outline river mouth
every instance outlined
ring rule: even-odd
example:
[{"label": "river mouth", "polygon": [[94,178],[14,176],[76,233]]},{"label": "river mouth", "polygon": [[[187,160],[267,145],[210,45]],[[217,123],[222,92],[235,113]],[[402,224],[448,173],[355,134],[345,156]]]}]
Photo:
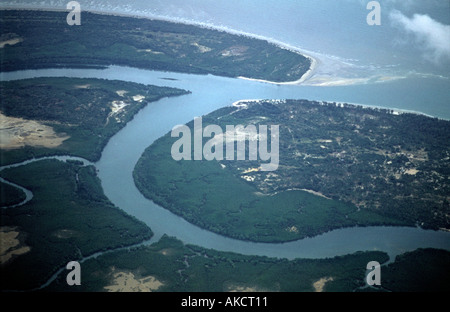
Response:
[{"label": "river mouth", "polygon": [[[173,98],[165,98],[150,104],[140,111],[124,128],[111,138],[102,153],[101,158],[95,165],[106,196],[118,207],[147,224],[155,234],[150,242],[158,241],[164,234],[175,237],[185,243],[222,251],[229,251],[243,254],[292,259],[297,258],[327,258],[362,251],[378,250],[387,252],[392,259],[399,254],[419,248],[438,248],[450,250],[450,233],[406,227],[358,227],[335,230],[315,237],[287,243],[257,243],[232,239],[198,228],[147,199],[137,190],[132,175],[134,167],[144,150],[156,140],[171,130],[175,125],[187,123],[195,117],[204,115],[242,99],[277,99],[292,98],[359,102],[358,86],[334,88],[271,85],[258,82],[204,75],[195,75],[150,71],[124,67],[112,66],[105,70],[49,69],[2,73],[2,80],[8,80],[49,76],[58,76],[113,79],[180,88],[192,91],[191,94]],[[376,102],[377,98],[370,98],[368,104]],[[369,86],[359,86],[364,93]],[[399,108],[416,110],[414,106]],[[373,88],[384,88],[375,84]],[[377,94],[376,89],[370,94]]]}]

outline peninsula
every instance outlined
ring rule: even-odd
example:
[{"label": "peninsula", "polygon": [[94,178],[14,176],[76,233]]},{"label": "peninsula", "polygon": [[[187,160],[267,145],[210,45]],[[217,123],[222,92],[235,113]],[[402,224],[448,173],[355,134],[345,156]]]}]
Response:
[{"label": "peninsula", "polygon": [[67,12],[28,10],[2,10],[0,14],[0,66],[2,71],[58,67],[100,68],[111,65],[127,66],[154,70],[236,77],[244,76],[248,78],[276,82],[292,82],[300,80],[310,69],[312,58],[263,40],[202,27],[158,20],[99,14],[83,11],[83,20],[80,26],[69,26],[66,21]]},{"label": "peninsula", "polygon": [[[279,125],[279,165],[277,170],[269,172],[261,170],[262,160],[219,160],[206,161],[174,160],[171,155],[171,147],[176,140],[170,133],[158,140],[147,149],[135,167],[134,176],[136,185],[145,196],[189,221],[209,230],[238,239],[266,242],[282,242],[316,235],[341,227],[380,225],[405,225],[436,229],[450,229],[448,217],[450,186],[448,181],[450,149],[450,122],[415,114],[397,114],[390,110],[367,108],[346,104],[315,102],[303,100],[262,100],[242,102],[237,105],[223,108],[203,117],[203,127],[209,124],[226,125]],[[186,126],[193,127],[193,121]]]}]

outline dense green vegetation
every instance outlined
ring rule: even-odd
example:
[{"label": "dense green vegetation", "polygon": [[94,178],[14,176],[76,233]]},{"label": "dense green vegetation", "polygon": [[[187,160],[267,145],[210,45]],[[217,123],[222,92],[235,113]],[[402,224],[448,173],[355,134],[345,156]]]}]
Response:
[{"label": "dense green vegetation", "polygon": [[50,276],[69,262],[102,250],[106,250],[134,244],[150,238],[152,234],[151,230],[143,223],[128,215],[110,203],[103,193],[94,167],[82,167],[73,162],[67,163],[51,160],[45,160],[10,169],[6,169],[1,172],[1,176],[32,191],[34,196],[32,200],[22,206],[6,209],[1,209],[1,226],[17,228],[23,238],[23,245],[30,247],[30,251],[14,258],[1,266],[1,289],[30,289],[42,285]]},{"label": "dense green vegetation", "polygon": [[416,251],[405,253],[396,257],[395,262],[382,269],[382,288],[386,290],[396,292],[400,291],[417,292],[446,292],[450,291],[450,251],[431,249],[418,249]]},{"label": "dense green vegetation", "polygon": [[2,99],[1,110],[4,115],[11,117],[18,117],[39,122],[53,128],[58,135],[71,137],[58,146],[54,147],[28,146],[11,149],[2,149],[0,156],[1,164],[13,163],[34,157],[46,155],[65,154],[83,157],[92,161],[98,160],[104,147],[109,139],[130,121],[137,112],[149,103],[165,97],[186,94],[187,91],[172,88],[151,86],[115,80],[91,79],[51,77],[53,78],[37,78],[14,81],[0,82],[0,92]]},{"label": "dense green vegetation", "polygon": [[315,291],[313,284],[323,278],[332,278],[325,284],[324,291],[351,291],[363,286],[365,282],[365,269],[368,262],[373,260],[382,263],[388,261],[388,256],[382,252],[363,252],[327,259],[313,260],[301,259],[291,260],[252,256],[248,256],[205,249],[191,245],[186,246],[174,238],[163,237],[159,242],[149,246],[109,253],[83,263],[82,285],[73,288],[66,285],[64,273],[44,291],[105,291],[104,286],[114,285],[113,272],[130,272],[138,279],[152,276],[164,284],[156,291],[172,291],[217,292],[237,290],[244,290],[293,292],[308,291]]},{"label": "dense green vegetation", "polygon": [[[280,125],[280,166],[275,172],[247,171],[259,168],[261,161],[173,161],[171,154],[172,144],[179,138],[172,138],[169,134],[158,140],[144,152],[134,171],[135,183],[145,196],[200,226],[227,236],[258,241],[280,241],[296,239],[346,226],[391,224],[396,225],[420,225],[427,228],[449,228],[449,202],[450,186],[448,182],[450,167],[449,156],[450,122],[413,114],[396,115],[386,110],[369,109],[353,106],[337,107],[334,103],[329,104],[299,100],[295,101],[268,101],[248,103],[246,108],[226,107],[203,117],[203,128],[208,124],[218,124],[223,129],[228,125]],[[329,199],[299,191],[303,189],[321,193]],[[188,126],[193,129],[192,121]]]},{"label": "dense green vegetation", "polygon": [[137,163],[134,172],[135,182],[141,192],[147,197],[191,222],[209,230],[228,236],[244,240],[272,242],[294,240],[323,233],[333,228],[355,225],[382,224],[384,220],[374,213],[363,211],[359,213],[354,205],[313,195],[301,190],[278,193],[272,196],[261,195],[255,186],[235,175],[231,171],[224,169],[215,161],[176,161],[171,158],[170,149],[174,139],[166,135],[149,148]]},{"label": "dense green vegetation", "polygon": [[[200,226],[219,233],[241,239],[260,241],[285,241],[318,234],[339,227],[374,224],[419,225],[430,228],[449,228],[450,122],[409,114],[395,116],[388,111],[297,101],[278,103],[268,101],[249,105],[248,109],[224,108],[204,118],[204,124],[280,124],[280,168],[272,173],[245,170],[259,167],[260,161],[176,162],[170,156],[170,148],[175,139],[165,136],[148,148],[133,172],[136,183],[145,196]],[[81,259],[98,251],[112,251],[82,263],[82,286],[68,287],[64,272],[45,291],[102,291],[113,282],[114,271],[132,272],[137,278],[154,277],[164,284],[157,291],[226,291],[244,289],[279,291],[313,291],[315,281],[326,279],[324,291],[344,291],[363,290],[365,267],[369,261],[387,262],[387,255],[382,252],[364,252],[322,260],[289,260],[233,254],[184,245],[175,239],[166,237],[150,246],[114,251],[114,249],[139,243],[151,237],[151,230],[113,205],[104,195],[94,167],[83,167],[77,162],[61,162],[48,160],[2,171],[1,176],[32,191],[34,198],[23,206],[1,210],[0,227],[19,232],[20,247],[31,248],[23,254],[14,256],[0,266],[2,290],[25,290],[40,286],[69,261]],[[244,76],[275,81],[298,80],[307,70],[311,62],[304,57],[263,41],[187,25],[83,12],[83,26],[67,26],[65,12],[0,10],[0,42],[11,41],[0,49],[0,71],[36,68],[63,67],[100,68],[113,64],[150,69],[237,77]],[[145,105],[166,96],[182,95],[187,91],[116,81],[67,78],[41,78],[0,83],[1,114],[39,122],[54,129],[58,135],[71,137],[54,148],[34,146],[0,150],[0,165],[45,155],[66,154],[97,160],[108,139],[122,128]],[[404,254],[383,270],[381,291],[448,291],[450,252],[427,249]],[[16,204],[24,199],[23,191],[1,182],[0,206]],[[300,189],[319,192],[328,198],[313,195]]]},{"label": "dense green vegetation", "polygon": [[381,285],[368,288],[365,281],[366,266],[369,261],[376,261],[382,264],[388,260],[387,254],[377,251],[358,253],[326,259],[299,259],[291,260],[242,255],[211,250],[189,245],[185,246],[176,239],[165,236],[159,242],[149,246],[145,246],[109,253],[82,263],[82,285],[69,287],[65,280],[65,274],[61,274],[45,291],[106,291],[105,286],[114,285],[114,273],[123,272],[132,273],[136,280],[144,280],[150,276],[164,284],[154,291],[189,291],[200,292],[241,290],[245,291],[294,292],[307,292],[316,291],[314,283],[325,278],[323,290],[327,292],[376,291],[448,291],[450,252],[432,249],[420,250],[398,256],[395,262],[381,268]]},{"label": "dense green vegetation", "polygon": [[189,25],[147,19],[95,14],[88,12],[82,12],[82,24],[78,26],[69,26],[66,21],[67,12],[56,12],[1,10],[0,15],[0,40],[19,40],[16,44],[6,45],[0,51],[0,66],[3,71],[22,69],[56,67],[71,67],[104,66],[114,64],[148,69],[201,74],[212,74],[231,77],[242,76],[280,82],[298,80],[309,69],[310,60],[301,55],[276,46],[265,41]]},{"label": "dense green vegetation", "polygon": [[11,185],[6,183],[0,182],[0,207],[6,207],[18,204],[25,200],[27,198],[26,197],[25,193],[21,190]]}]

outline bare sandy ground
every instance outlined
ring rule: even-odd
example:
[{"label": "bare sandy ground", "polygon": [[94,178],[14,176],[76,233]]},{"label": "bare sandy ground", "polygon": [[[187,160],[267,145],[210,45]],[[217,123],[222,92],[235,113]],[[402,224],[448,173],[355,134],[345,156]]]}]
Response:
[{"label": "bare sandy ground", "polygon": [[200,53],[206,53],[212,51],[212,49],[206,46],[198,44],[197,42],[193,43],[191,45],[196,47]]},{"label": "bare sandy ground", "polygon": [[113,101],[111,104],[111,111],[110,115],[112,114],[116,114],[123,110],[125,107],[129,105],[123,101]]},{"label": "bare sandy ground", "polygon": [[228,292],[264,292],[268,290],[264,289],[263,289],[256,286],[247,286],[236,284],[231,284],[227,286],[225,288],[227,293]]},{"label": "bare sandy ground", "polygon": [[325,87],[334,86],[344,86],[358,84],[362,84],[366,83],[370,79],[366,78],[354,78],[338,77],[334,77],[318,76],[308,81],[308,85],[315,86],[327,86]]},{"label": "bare sandy ground", "polygon": [[26,146],[39,146],[43,147],[54,148],[62,144],[62,142],[70,137],[66,135],[56,133],[52,127],[42,124],[37,121],[5,116],[0,111],[0,149],[17,149]]},{"label": "bare sandy ground", "polygon": [[332,199],[328,197],[323,194],[322,193],[307,189],[301,189],[301,190],[312,194],[318,196],[328,199]]},{"label": "bare sandy ground", "polygon": [[249,168],[241,173],[244,174],[245,174],[253,172],[257,172],[261,171],[261,168],[259,167],[257,168]]},{"label": "bare sandy ground", "polygon": [[405,171],[405,174],[411,175],[415,175],[420,171],[416,169],[409,169]]},{"label": "bare sandy ground", "polygon": [[14,45],[23,41],[23,39],[21,38],[17,38],[13,39],[7,40],[0,42],[0,48],[4,48],[7,45]]},{"label": "bare sandy ground", "polygon": [[0,228],[0,264],[3,265],[9,261],[15,256],[21,255],[26,253],[30,251],[30,247],[24,245],[19,241],[18,237],[20,233],[19,233],[15,227],[10,227],[4,226]]},{"label": "bare sandy ground", "polygon": [[86,89],[90,88],[91,85],[89,84],[86,84],[82,85],[75,85],[75,88],[80,89]]},{"label": "bare sandy ground", "polygon": [[117,90],[116,93],[120,96],[122,97],[127,93],[129,92],[125,90]]},{"label": "bare sandy ground", "polygon": [[142,102],[145,98],[145,96],[139,95],[135,95],[134,97],[133,95],[133,100],[138,102]]},{"label": "bare sandy ground", "polygon": [[286,231],[293,233],[298,233],[298,228],[295,226],[290,226],[292,227],[288,227],[287,226]]},{"label": "bare sandy ground", "polygon": [[231,292],[258,292],[258,290],[254,287],[237,286],[234,286],[234,288],[232,288],[228,291]]},{"label": "bare sandy ground", "polygon": [[323,292],[324,287],[327,282],[335,280],[332,278],[334,277],[324,277],[313,283],[313,286],[316,292]]},{"label": "bare sandy ground", "polygon": [[[132,272],[119,271],[113,273],[113,284],[103,288],[109,292],[151,292],[156,290],[163,286],[164,284],[152,276],[148,276],[141,278],[136,278]],[[114,267],[112,271],[115,271]]]}]

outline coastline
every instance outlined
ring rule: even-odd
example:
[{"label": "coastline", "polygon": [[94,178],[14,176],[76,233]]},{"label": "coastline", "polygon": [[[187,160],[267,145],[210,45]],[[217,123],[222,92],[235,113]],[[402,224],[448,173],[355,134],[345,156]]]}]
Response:
[{"label": "coastline", "polygon": [[[362,104],[345,102],[335,102],[339,104],[337,105],[345,103],[352,105],[362,106],[366,108],[375,108],[388,109],[394,112],[399,114],[408,113],[415,113],[435,118],[437,118],[420,112],[418,112],[405,110],[385,108],[386,107],[380,107]],[[321,246],[328,242],[327,239],[319,240],[324,237],[329,237],[326,235],[331,234],[332,231],[322,234],[318,235],[311,238],[304,239],[304,241],[311,242],[311,245]],[[280,83],[282,84],[293,85],[298,83],[299,84],[310,79],[315,74],[310,68],[298,81],[292,82]],[[127,247],[126,246],[118,249],[107,250],[106,252],[98,252],[92,255],[87,256],[78,261],[82,263],[89,259],[118,250],[122,250],[121,248],[128,248],[135,247],[135,245]],[[306,249],[307,257],[312,257],[308,253],[308,246],[303,245],[299,244],[298,246],[293,244],[297,241],[291,241],[286,244],[290,250],[299,250]],[[62,275],[66,267],[62,268],[56,272],[46,283],[42,285],[38,288],[33,290],[41,289],[46,287],[58,277]],[[363,238],[367,237],[371,237],[371,231],[364,231],[361,233],[360,231],[347,236],[352,236],[357,237],[359,236]],[[281,251],[274,251],[279,253],[281,258],[296,259],[297,256],[286,252],[287,256]],[[393,262],[397,253],[389,249],[389,251],[386,251],[390,257],[389,261]],[[151,242],[155,239],[155,241],[159,241],[159,237],[157,238],[155,237],[150,240],[144,241],[141,243],[137,243],[136,246],[140,246],[141,244],[145,244]],[[339,240],[330,240],[333,246],[337,245],[336,250],[341,246]],[[242,103],[245,105],[244,100],[238,100],[231,105],[238,106]],[[331,256],[327,254],[323,255],[317,255],[317,259],[326,258]],[[390,232],[385,236],[392,237],[399,237],[402,235],[394,235]],[[254,245],[246,246],[248,245],[244,245],[244,248],[247,247],[246,250],[254,250],[250,248],[252,247],[254,248],[255,243]],[[385,246],[379,247],[377,244],[374,250],[382,249]],[[383,233],[379,234],[380,233],[375,233],[377,237],[383,237]],[[260,81],[273,84],[280,84],[275,82],[265,81]],[[346,241],[342,245],[346,246],[351,244]],[[221,242],[218,243],[219,247],[218,251],[222,250],[219,248],[222,247]],[[410,237],[408,234],[411,232],[407,231],[407,234],[404,234],[405,237]],[[414,235],[412,240],[419,241]],[[318,237],[320,238],[317,241],[312,239]],[[390,241],[388,239],[386,245],[389,245]],[[264,245],[261,249],[265,250],[266,246]],[[275,244],[282,245],[286,243],[277,243]],[[266,248],[270,251],[270,245]],[[342,249],[345,253],[348,249]],[[247,100],[250,101],[259,101],[256,99],[254,100]],[[341,228],[346,231],[348,228]],[[449,232],[450,230],[445,230],[443,231]],[[389,226],[382,226],[386,228]],[[258,253],[260,251],[256,248]],[[348,233],[345,231],[343,231],[341,232]],[[206,238],[205,241],[209,241]],[[394,247],[397,247],[394,243]],[[254,80],[252,79],[247,79],[248,80]],[[300,82],[303,78],[304,80]],[[182,239],[177,237],[177,239]],[[398,253],[403,253],[404,251]],[[245,79],[247,78],[243,78],[241,79]],[[233,248],[233,244],[232,246],[231,248]],[[109,139],[108,142],[109,144]],[[236,251],[237,252],[240,250]]]},{"label": "coastline", "polygon": [[[297,51],[293,51],[291,52],[297,53],[307,58],[311,61],[311,63],[310,67],[306,73],[304,73],[300,79],[293,81],[281,82],[277,82],[261,79],[251,78],[240,76],[236,78],[246,80],[259,82],[272,84],[279,85],[299,85],[310,79],[315,73],[318,65],[317,66],[318,62],[317,59],[309,55],[304,54]],[[279,47],[284,48],[283,46],[279,46]]]},{"label": "coastline", "polygon": [[[134,18],[170,22],[180,24],[190,25],[202,28],[214,30],[227,33],[234,35],[242,36],[265,41],[278,47],[300,55],[309,59],[311,63],[309,69],[303,74],[301,78],[295,81],[281,82],[275,82],[267,80],[254,78],[249,78],[240,76],[234,78],[255,81],[279,85],[298,85],[313,77],[318,65],[318,60],[314,57],[303,52],[300,48],[292,46],[274,39],[242,31],[235,30],[227,27],[222,27],[210,24],[182,19],[172,18],[165,16],[154,15],[154,16],[137,15],[132,13],[126,13],[106,12],[94,10],[85,10],[85,12],[102,15]],[[39,8],[33,7],[27,8],[10,6],[0,7],[0,10],[20,10],[24,11],[31,10],[38,11],[69,12],[69,10],[61,8]]]},{"label": "coastline", "polygon": [[[366,104],[350,102],[339,102],[335,101],[336,105],[341,107],[345,104],[356,106],[360,106],[364,108],[373,109],[382,109],[390,111],[392,111],[393,116],[394,115],[409,114],[414,114],[424,116],[430,118],[448,121],[448,119],[443,118],[431,115],[418,111],[410,110],[395,108],[391,108],[385,107]],[[329,101],[326,103],[330,103]]]},{"label": "coastline", "polygon": [[[311,63],[309,70],[299,79],[294,81],[276,82],[268,80],[240,76],[234,78],[278,85],[299,85],[323,87],[328,87],[356,85],[370,83],[382,83],[393,80],[408,78],[408,76],[402,75],[389,76],[389,74],[383,74],[380,78],[378,74],[366,75],[358,77],[332,76],[317,69],[320,68],[327,68],[329,59],[334,57],[320,52],[309,51],[304,49],[278,40],[274,38],[234,29],[227,26],[216,25],[206,22],[202,22],[189,19],[156,14],[146,11],[140,12],[132,10],[124,13],[111,10],[102,11],[96,8],[83,10],[85,12],[96,14],[122,17],[126,17],[159,21],[164,21],[179,24],[196,26],[201,28],[214,30],[231,34],[265,41],[278,47],[298,54],[310,59]],[[35,4],[26,7],[16,4],[9,4],[2,6],[0,3],[0,10],[30,10],[41,11],[68,12],[70,11],[63,7],[49,7],[44,5],[40,6]]]},{"label": "coastline", "polygon": [[[327,101],[315,101],[322,105],[326,103],[330,104],[334,103],[338,107],[344,107],[344,103],[346,105],[357,106],[361,107],[365,109],[370,109],[375,110],[380,109],[388,111],[392,111],[393,116],[394,115],[409,114],[413,114],[435,119],[446,121],[450,121],[447,119],[431,115],[418,111],[394,108],[385,107],[359,103],[351,102],[333,101],[329,100]],[[268,101],[274,104],[278,102],[283,102],[290,99],[242,99],[232,103],[231,106],[239,108],[244,109],[248,107],[248,103],[256,102],[257,103],[263,101]]]}]

